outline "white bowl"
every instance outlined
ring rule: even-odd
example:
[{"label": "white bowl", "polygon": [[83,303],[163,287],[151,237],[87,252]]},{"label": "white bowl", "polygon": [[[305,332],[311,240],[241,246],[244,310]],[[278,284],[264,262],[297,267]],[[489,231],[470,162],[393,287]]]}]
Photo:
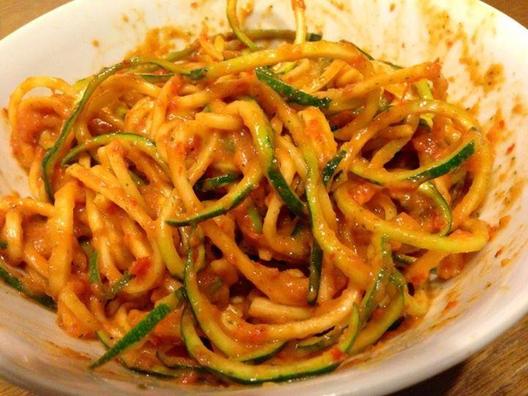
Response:
[{"label": "white bowl", "polygon": [[[462,274],[442,288],[426,318],[416,327],[362,357],[361,361],[331,374],[299,382],[226,392],[249,395],[307,395],[380,394],[397,390],[433,375],[467,358],[518,320],[528,309],[527,223],[528,197],[521,184],[528,174],[528,135],[525,130],[528,125],[528,31],[511,19],[480,2],[472,0],[408,0],[378,1],[364,0],[344,1],[306,0],[311,27],[332,39],[350,39],[379,57],[404,65],[439,58],[444,62],[443,72],[450,80],[450,99],[469,108],[479,103],[475,110],[486,131],[498,121],[491,119],[499,109],[506,123],[503,130],[497,134],[495,170],[488,198],[480,214],[494,226],[502,216],[511,215],[511,220],[481,253],[475,256]],[[211,25],[224,31],[224,0],[188,2],[169,0],[79,0],[68,4],[34,21],[0,42],[0,104],[5,105],[11,92],[19,82],[30,75],[55,75],[71,81],[95,72],[102,66],[119,60],[142,39],[147,29],[161,25],[174,24],[190,32],[198,32],[203,17],[207,16]],[[8,381],[48,394],[144,394],[144,386],[150,388],[149,394],[173,394],[174,385],[128,373],[113,363],[95,373],[86,370],[87,360],[101,353],[102,349],[97,343],[81,341],[69,337],[57,327],[54,315],[25,300],[2,284],[0,288],[0,372]],[[10,153],[8,128],[3,116],[0,121],[0,192],[17,191],[27,194],[26,179]],[[257,0],[255,13],[249,23],[267,27],[292,27],[293,18],[287,1],[275,2],[268,0]],[[192,394],[197,389],[179,388],[180,394]],[[486,78],[496,78],[493,86],[482,85]],[[95,47],[92,40],[98,40],[100,45]]]}]

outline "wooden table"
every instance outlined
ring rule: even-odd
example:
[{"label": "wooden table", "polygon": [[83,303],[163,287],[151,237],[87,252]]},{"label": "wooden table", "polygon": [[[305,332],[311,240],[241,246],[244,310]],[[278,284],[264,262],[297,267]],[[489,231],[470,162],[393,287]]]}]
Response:
[{"label": "wooden table", "polygon": [[[520,322],[482,351],[466,361],[428,380],[397,393],[396,396],[416,395],[528,395],[528,315]],[[65,3],[70,0],[0,0],[0,38],[43,13]],[[487,0],[488,3],[508,14],[528,27],[528,0]],[[23,389],[13,386],[0,379],[0,396],[27,396],[32,395]]]}]

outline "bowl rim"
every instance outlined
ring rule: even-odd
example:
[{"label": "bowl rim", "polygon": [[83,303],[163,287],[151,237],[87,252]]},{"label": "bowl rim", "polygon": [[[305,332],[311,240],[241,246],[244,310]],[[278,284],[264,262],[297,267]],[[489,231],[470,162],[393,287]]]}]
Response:
[{"label": "bowl rim", "polygon": [[[528,313],[528,288],[524,294],[526,298],[519,298],[509,303],[508,308],[500,312],[500,320],[496,320],[486,327],[479,329],[477,335],[465,336],[467,341],[465,346],[454,351],[444,359],[431,355],[420,361],[420,365],[410,365],[398,374],[396,379],[386,376],[381,376],[376,383],[368,388],[370,395],[385,394],[391,392],[395,392],[432,377],[460,363],[483,348],[506,331]],[[25,389],[45,395],[74,395],[85,394],[76,389],[69,389],[44,377],[35,375],[29,370],[10,369],[3,358],[0,351],[0,377],[11,383]],[[0,54],[7,41],[16,40],[19,36],[32,32],[36,33],[41,25],[86,4],[91,0],[77,0],[65,3],[41,15],[15,30],[0,40]],[[336,395],[346,395],[351,390],[343,380],[347,375],[346,371],[338,371],[331,375],[323,376],[324,388],[321,394]],[[511,17],[486,3],[479,1],[478,6],[492,12],[528,39],[528,29]],[[303,390],[301,388],[311,386],[312,378],[296,382],[284,383],[276,388],[267,388],[268,394],[281,394],[285,391]],[[241,390],[222,389],[216,393],[222,394],[230,393],[234,395],[251,394],[260,388],[246,388]],[[516,260],[520,262],[528,262],[528,248]],[[122,394],[120,391],[113,394]]]}]

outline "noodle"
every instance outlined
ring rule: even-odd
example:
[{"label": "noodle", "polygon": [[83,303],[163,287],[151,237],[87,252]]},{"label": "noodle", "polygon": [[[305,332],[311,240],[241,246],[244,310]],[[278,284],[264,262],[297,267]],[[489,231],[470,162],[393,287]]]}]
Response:
[{"label": "noodle", "polygon": [[[307,31],[304,1],[291,0],[297,31],[245,30],[237,17],[237,0],[227,0],[227,16],[234,33],[210,36],[205,25],[194,44],[165,58],[131,58],[72,85],[53,77],[30,77],[13,92],[8,108],[13,154],[28,172],[32,198],[0,197],[0,274],[5,281],[39,302],[56,301],[59,325],[74,337],[99,338],[109,351],[91,365],[93,369],[115,358],[127,368],[180,381],[226,385],[230,380],[245,383],[286,380],[334,370],[350,355],[367,349],[404,322],[426,314],[430,302],[431,276],[442,260],[457,260],[462,266],[465,254],[481,250],[489,239],[488,226],[475,215],[488,187],[493,157],[477,122],[466,111],[445,101],[446,84],[438,61],[402,68],[377,61],[351,43],[325,41]],[[49,96],[27,95],[36,88],[48,88]],[[270,46],[269,40],[280,40],[279,46]]]}]

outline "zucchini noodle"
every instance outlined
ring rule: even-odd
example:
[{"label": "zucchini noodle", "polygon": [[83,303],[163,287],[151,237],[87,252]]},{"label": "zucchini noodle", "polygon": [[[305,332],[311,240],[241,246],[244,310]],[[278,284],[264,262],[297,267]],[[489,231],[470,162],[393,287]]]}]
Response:
[{"label": "zucchini noodle", "polygon": [[[452,260],[462,264],[469,253],[480,251],[489,240],[488,225],[476,216],[488,188],[493,155],[477,121],[463,109],[445,101],[445,83],[438,60],[407,67],[379,63],[352,43],[327,41],[308,31],[303,0],[291,0],[296,30],[245,30],[237,16],[237,0],[227,0],[227,18],[233,32],[211,36],[205,24],[194,44],[160,58],[130,58],[73,84],[54,77],[29,77],[13,91],[8,107],[13,155],[27,172],[33,197],[22,198],[15,194],[0,197],[0,279],[37,302],[57,310],[58,323],[70,336],[100,339],[107,351],[89,366],[92,370],[113,360],[134,371],[169,378],[176,382],[228,386],[232,381],[249,384],[286,380],[332,371],[353,354],[363,352],[405,323],[427,314],[433,282],[443,282],[446,271],[437,271]],[[36,96],[31,91],[44,87],[49,94]]]}]

